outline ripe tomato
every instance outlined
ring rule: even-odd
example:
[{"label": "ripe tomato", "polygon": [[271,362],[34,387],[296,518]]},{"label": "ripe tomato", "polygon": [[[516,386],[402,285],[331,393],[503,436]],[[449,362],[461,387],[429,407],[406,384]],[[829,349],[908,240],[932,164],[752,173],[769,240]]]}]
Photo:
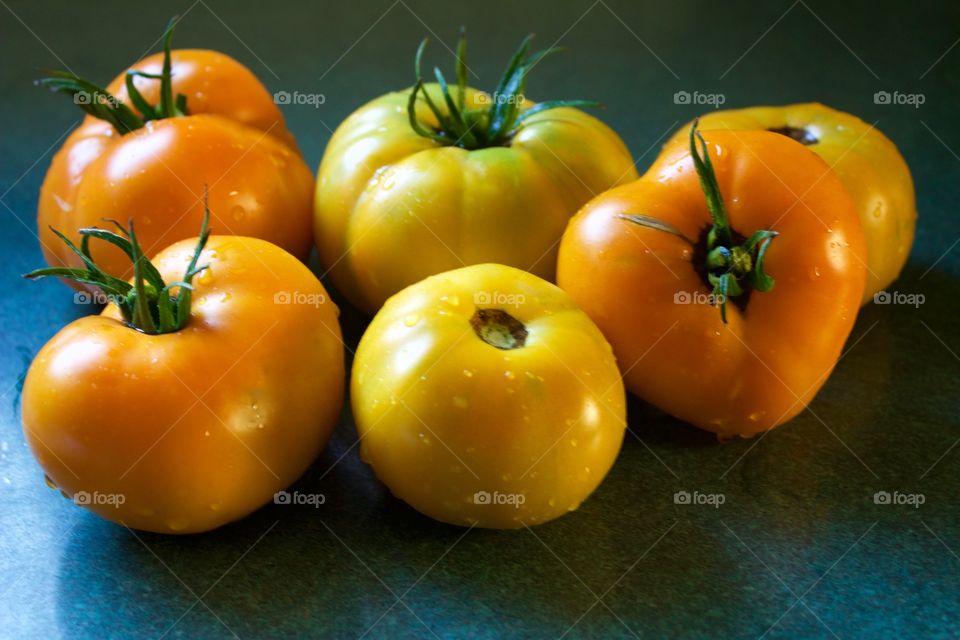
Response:
[{"label": "ripe tomato", "polygon": [[[557,281],[593,319],[613,345],[630,391],[682,420],[724,436],[750,435],[776,426],[796,415],[810,402],[829,375],[853,326],[864,284],[864,242],[855,207],[840,181],[817,155],[787,137],[766,132],[716,131],[705,132],[708,154],[673,146],[636,182],[607,192],[587,204],[572,220],[561,245]],[[707,187],[701,190],[701,173]]]},{"label": "ripe tomato", "polygon": [[357,349],[351,383],[352,408],[361,440],[361,455],[393,493],[424,514],[446,523],[494,528],[514,528],[548,521],[576,508],[599,485],[617,456],[625,431],[625,402],[623,386],[610,347],[598,329],[561,289],[531,274],[503,265],[482,264],[429,277],[392,297],[371,322]]},{"label": "ripe tomato", "polygon": [[526,40],[493,95],[466,86],[466,68],[458,68],[459,85],[451,91],[445,83],[425,85],[420,77],[414,89],[389,93],[361,107],[340,125],[327,146],[318,174],[315,204],[315,235],[320,256],[338,288],[354,305],[372,315],[389,296],[427,276],[470,264],[493,262],[516,266],[552,281],[555,273],[556,246],[570,216],[596,193],[637,177],[629,152],[619,137],[599,120],[573,107],[584,101],[554,101],[536,104],[523,97],[526,72],[542,55],[526,57]]},{"label": "ripe tomato", "polygon": [[[39,351],[26,376],[22,398],[24,432],[31,449],[52,484],[104,518],[138,529],[167,533],[189,533],[209,530],[249,514],[301,475],[327,442],[341,409],[345,371],[336,308],[315,276],[298,260],[275,245],[255,238],[212,236],[198,261],[208,267],[192,279],[193,291],[184,304],[172,301],[174,319],[185,313],[183,326],[163,333],[145,333],[137,310],[120,291],[107,289],[115,303],[107,306],[101,315],[81,318],[66,326]],[[153,262],[166,283],[182,280],[198,241],[185,239],[160,252]],[[142,295],[150,300],[148,313],[156,325],[160,298],[148,282]],[[69,275],[57,270],[42,270],[33,275]]]},{"label": "ripe tomato", "polygon": [[[56,154],[42,185],[38,208],[39,237],[49,265],[79,267],[79,260],[49,229],[59,229],[78,242],[77,229],[102,223],[103,219],[134,220],[145,250],[149,256],[178,240],[194,236],[205,211],[200,197],[207,184],[215,227],[224,233],[263,238],[305,260],[312,245],[312,173],[303,161],[270,94],[248,69],[222,53],[200,50],[169,50],[169,30],[165,52],[151,56],[134,66],[138,75],[122,74],[103,90],[70,74],[58,73],[42,82],[69,95],[89,113]],[[96,257],[108,272],[128,278],[132,273],[127,259],[117,247],[105,246]],[[185,109],[180,109],[169,96],[185,96]],[[128,86],[136,87],[133,100]],[[163,70],[168,55],[170,70]]]},{"label": "ripe tomato", "polygon": [[[896,147],[881,131],[852,115],[815,103],[772,107],[758,107],[708,113],[700,119],[700,129],[766,130],[784,134],[804,144],[827,162],[843,183],[854,200],[866,240],[867,279],[862,301],[866,303],[895,280],[906,262],[913,242],[917,215],[913,180],[908,166]],[[687,128],[678,131],[668,145],[685,146]]]}]

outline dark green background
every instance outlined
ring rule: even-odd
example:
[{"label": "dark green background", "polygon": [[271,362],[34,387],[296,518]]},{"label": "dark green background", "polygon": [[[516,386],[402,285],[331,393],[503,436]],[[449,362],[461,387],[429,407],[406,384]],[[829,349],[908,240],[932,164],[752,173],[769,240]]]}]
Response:
[{"label": "dark green background", "polygon": [[[237,2],[0,2],[0,110],[3,120],[0,178],[4,296],[0,300],[0,443],[0,637],[221,637],[402,637],[744,637],[956,637],[960,632],[960,558],[958,409],[960,228],[957,224],[960,136],[957,114],[960,8],[956,3],[720,2],[423,2],[412,0],[337,3]],[[893,290],[925,295],[923,306],[868,306],[860,315],[845,357],[808,412],[762,439],[725,444],[633,400],[625,448],[605,484],[575,513],[537,529],[506,532],[457,529],[431,522],[391,497],[353,453],[332,465],[357,437],[348,414],[324,455],[297,486],[327,495],[323,508],[268,506],[243,521],[206,535],[179,538],[133,533],[75,507],[45,486],[19,429],[19,388],[32,356],[61,326],[93,308],[73,304],[72,292],[56,282],[26,283],[16,276],[43,263],[35,235],[36,196],[51,154],[80,116],[67,100],[30,86],[38,68],[68,67],[103,83],[140,56],[175,12],[187,13],[177,32],[176,46],[218,48],[248,65],[270,89],[325,94],[323,107],[287,106],[284,112],[311,166],[316,167],[331,130],[361,102],[411,83],[411,58],[418,39],[434,33],[429,59],[448,67],[457,27],[469,28],[474,84],[490,89],[517,40],[533,30],[544,47],[557,41],[570,51],[539,66],[527,90],[531,98],[593,97],[608,106],[601,116],[624,136],[642,171],[654,159],[663,135],[698,112],[696,107],[673,104],[676,90],[724,94],[727,107],[819,100],[874,122],[902,148],[916,179],[921,222],[910,263]],[[676,490],[725,494],[720,509],[673,504]],[[924,494],[921,508],[873,504],[879,490]],[[879,90],[924,94],[921,108],[873,103]],[[355,345],[363,324],[345,309],[346,334]]]}]

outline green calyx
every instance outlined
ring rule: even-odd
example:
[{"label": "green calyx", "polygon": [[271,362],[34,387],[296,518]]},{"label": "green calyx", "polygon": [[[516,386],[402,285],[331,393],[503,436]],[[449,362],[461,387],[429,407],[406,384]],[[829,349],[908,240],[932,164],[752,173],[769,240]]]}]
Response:
[{"label": "green calyx", "polygon": [[[414,67],[416,80],[408,101],[408,115],[411,127],[418,134],[446,146],[455,146],[469,150],[507,145],[526,119],[538,113],[558,107],[597,107],[599,103],[583,100],[561,100],[545,101],[525,110],[521,109],[529,71],[546,56],[559,52],[561,48],[555,47],[527,55],[533,34],[527,36],[511,59],[496,89],[490,97],[490,104],[475,108],[466,106],[468,70],[466,63],[466,38],[462,28],[456,54],[456,86],[453,92],[439,68],[434,67],[434,74],[443,98],[442,104],[438,104],[426,89],[420,63],[428,39],[423,40],[417,50]],[[418,120],[415,105],[420,95],[439,123],[439,129]]]},{"label": "green calyx", "polygon": [[[125,84],[130,101],[139,113],[121,101],[105,89],[68,71],[49,71],[47,77],[37,80],[36,84],[70,96],[83,111],[97,118],[108,122],[122,135],[145,126],[148,121],[187,115],[187,97],[182,94],[172,95],[171,44],[177,16],[169,21],[163,36],[164,56],[163,68],[161,74],[151,74],[135,70],[128,71],[125,78]],[[151,106],[136,87],[134,81],[135,76],[160,81],[160,103]]]},{"label": "green calyx", "polygon": [[[79,248],[58,230],[50,228],[83,262],[86,268],[53,267],[38,269],[24,275],[25,278],[60,277],[100,288],[107,300],[118,306],[127,324],[138,331],[149,334],[159,334],[177,332],[187,324],[190,314],[193,287],[192,279],[207,267],[196,265],[209,237],[209,210],[205,193],[203,222],[195,250],[182,280],[166,283],[155,267],[144,254],[136,236],[133,221],[129,221],[127,228],[111,220],[121,233],[94,227],[79,229],[82,240]],[[132,261],[134,273],[133,284],[104,272],[95,262],[90,253],[89,242],[91,238],[103,240],[121,249]],[[173,295],[173,288],[179,288],[177,294]]]},{"label": "green calyx", "polygon": [[691,125],[689,140],[690,151],[713,223],[699,243],[688,238],[674,226],[648,216],[636,214],[627,214],[619,216],[632,223],[672,234],[684,239],[695,249],[694,255],[705,255],[704,273],[711,287],[713,296],[719,303],[722,322],[727,323],[726,303],[753,290],[760,292],[769,292],[774,286],[775,280],[764,271],[765,256],[771,242],[779,233],[769,230],[759,230],[744,239],[733,231],[729,224],[722,196],[705,140],[698,130],[698,120]]}]

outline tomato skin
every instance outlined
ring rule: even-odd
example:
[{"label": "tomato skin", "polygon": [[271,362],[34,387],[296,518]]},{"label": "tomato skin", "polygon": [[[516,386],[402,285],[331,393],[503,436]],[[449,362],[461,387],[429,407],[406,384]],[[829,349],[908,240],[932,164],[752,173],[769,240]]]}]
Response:
[{"label": "tomato skin", "polygon": [[[78,228],[109,225],[103,218],[114,218],[125,224],[132,217],[148,257],[175,241],[195,235],[203,216],[203,186],[208,186],[214,232],[264,238],[305,260],[312,245],[312,173],[303,161],[270,95],[249,70],[225,55],[210,51],[178,50],[173,52],[173,92],[186,94],[190,115],[160,120],[121,136],[107,123],[88,115],[55,155],[42,186],[38,208],[39,235],[45,256],[51,266],[80,266],[80,260],[50,231],[51,226],[79,243]],[[125,278],[132,274],[129,262],[118,249],[111,246],[100,249],[97,260],[106,271]],[[140,78],[135,82],[150,103],[159,101],[157,82]],[[133,68],[159,73],[161,56],[150,56]],[[107,88],[123,101],[128,99],[120,76]]]},{"label": "tomato skin", "polygon": [[[917,213],[914,185],[909,167],[895,145],[878,129],[854,116],[817,103],[757,107],[708,113],[700,118],[700,130],[721,129],[736,130],[803,129],[819,141],[807,147],[827,162],[847,188],[857,207],[867,246],[867,281],[862,300],[864,304],[873,300],[874,294],[886,288],[897,278],[908,258],[914,238]],[[666,146],[687,145],[688,126],[678,131]]]},{"label": "tomato skin", "polygon": [[[372,315],[390,295],[432,274],[476,263],[494,262],[522,268],[548,280],[554,279],[557,242],[571,215],[593,195],[613,186],[636,178],[629,150],[615,133],[594,117],[573,108],[555,109],[530,117],[509,145],[469,151],[455,147],[445,147],[413,132],[406,111],[409,90],[383,95],[357,110],[338,127],[327,147],[319,169],[315,200],[315,235],[322,263],[328,268],[337,287],[355,306]],[[490,95],[470,88],[465,98],[468,109],[489,105]],[[418,120],[436,126],[436,117],[418,101]],[[436,84],[425,87],[438,102],[443,103]]]},{"label": "tomato skin", "polygon": [[[81,318],[66,326],[39,351],[27,374],[21,399],[25,437],[45,474],[69,497],[81,492],[123,496],[123,505],[91,504],[86,506],[103,517],[136,529],[165,533],[199,533],[245,516],[295,480],[317,456],[333,430],[341,408],[345,373],[337,310],[314,275],[294,257],[264,240],[212,235],[199,261],[211,267],[194,279],[194,300],[188,325],[173,334],[148,335],[125,325],[116,306],[108,305],[101,315]],[[197,242],[186,239],[161,252],[153,262],[167,282],[179,280]],[[302,304],[275,304],[276,296],[295,293]]]},{"label": "tomato skin", "polygon": [[682,420],[722,436],[749,435],[775,427],[796,415],[811,401],[834,367],[854,323],[865,280],[864,242],[853,201],[822,159],[789,138],[766,132],[704,131],[732,228],[745,236],[761,228],[780,232],[767,250],[765,271],[777,281],[772,291],[751,293],[744,313],[731,302],[727,304],[728,324],[724,325],[716,305],[690,303],[695,295],[702,301],[712,292],[692,263],[694,251],[686,241],[668,233],[641,227],[619,217],[626,213],[641,213],[672,224],[693,240],[712,223],[690,154],[677,146],[661,157],[640,180],[608,192],[591,201],[572,220],[559,249],[558,282],[576,300],[610,340],[624,373],[628,390]]},{"label": "tomato skin", "polygon": [[[625,393],[610,347],[597,328],[563,291],[531,274],[506,266],[485,264],[468,267],[431,277],[394,295],[372,321],[358,346],[351,381],[352,408],[361,440],[361,455],[394,494],[422,513],[446,523],[494,528],[513,528],[545,522],[574,509],[599,485],[616,458],[625,432]],[[478,308],[502,309],[524,324],[529,334],[523,347],[501,350],[480,339],[469,323]],[[523,496],[523,504],[476,502],[478,491],[493,495]]]}]

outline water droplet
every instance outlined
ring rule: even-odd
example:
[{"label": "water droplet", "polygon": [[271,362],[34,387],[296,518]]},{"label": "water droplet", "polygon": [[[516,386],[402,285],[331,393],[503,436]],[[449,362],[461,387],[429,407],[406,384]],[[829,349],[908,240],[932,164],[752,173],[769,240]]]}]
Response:
[{"label": "water droplet", "polygon": [[445,302],[451,306],[455,307],[459,306],[459,297],[455,295],[449,296],[442,296],[440,300]]},{"label": "water droplet", "polygon": [[463,371],[463,375],[468,378],[472,378],[474,374],[473,370],[469,369],[464,369]]},{"label": "water droplet", "polygon": [[173,531],[181,531],[185,529],[189,525],[188,521],[184,518],[177,518],[169,521],[167,523],[168,528]]},{"label": "water droplet", "polygon": [[418,436],[421,441],[423,445],[427,445],[428,446],[430,445],[432,441],[431,440],[427,435],[423,433],[419,433]]},{"label": "water droplet", "polygon": [[573,438],[569,441],[570,446],[576,448],[578,445],[579,444],[577,439]]},{"label": "water droplet", "polygon": [[551,507],[555,507],[556,505],[556,499],[554,498],[550,498],[548,501],[548,505]]},{"label": "water droplet", "polygon": [[404,324],[408,327],[412,327],[418,323],[419,319],[419,315],[415,313],[412,313],[407,315],[404,319]]},{"label": "water droplet", "polygon": [[73,205],[63,199],[58,195],[54,194],[53,197],[57,205],[63,212],[68,213],[73,210]]},{"label": "water droplet", "polygon": [[467,399],[461,396],[454,396],[452,400],[454,406],[462,409],[466,409],[469,405]]},{"label": "water droplet", "polygon": [[507,379],[511,380],[515,379],[515,375],[513,371],[511,370],[506,370],[504,374]]},{"label": "water droplet", "polygon": [[239,222],[244,220],[247,214],[246,210],[243,206],[238,204],[239,205],[234,205],[231,209],[231,214],[234,220]]}]

